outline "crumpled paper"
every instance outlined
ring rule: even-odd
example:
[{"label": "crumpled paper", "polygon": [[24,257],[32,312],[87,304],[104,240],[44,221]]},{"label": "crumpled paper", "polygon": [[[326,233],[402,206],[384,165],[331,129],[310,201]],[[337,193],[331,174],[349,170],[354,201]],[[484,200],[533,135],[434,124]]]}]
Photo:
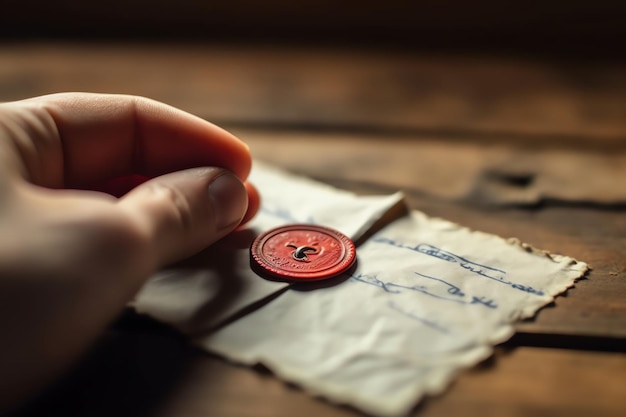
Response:
[{"label": "crumpled paper", "polygon": [[[252,365],[262,363],[278,376],[334,403],[350,405],[372,415],[391,417],[406,415],[424,395],[441,392],[461,369],[474,365],[491,354],[494,344],[504,341],[514,333],[514,321],[531,315],[573,284],[588,268],[586,264],[568,257],[537,250],[519,242],[469,230],[459,225],[412,211],[370,235],[372,225],[401,201],[401,194],[379,197],[361,197],[262,166],[254,172],[253,179],[265,196],[261,213],[248,229],[237,233],[197,259],[157,274],[139,294],[135,306],[140,311],[172,325],[187,334],[195,345],[239,363]],[[276,283],[257,276],[250,270],[248,248],[252,238],[259,233],[279,225],[299,222],[316,223],[335,228],[355,239],[364,238],[357,250],[358,266],[345,280],[333,286]]]},{"label": "crumpled paper", "polygon": [[234,233],[209,249],[184,262],[160,271],[151,278],[138,294],[132,304],[136,311],[168,324],[189,335],[197,334],[208,330],[269,299],[287,288],[289,284],[264,280],[251,270],[249,260],[249,248],[252,241],[258,234],[275,227],[293,223],[316,223],[337,229],[356,241],[367,232],[373,224],[401,202],[403,197],[401,193],[385,196],[359,196],[346,191],[341,191],[324,184],[292,175],[260,163],[255,163],[250,179],[262,192],[262,205],[259,213],[244,229]]}]

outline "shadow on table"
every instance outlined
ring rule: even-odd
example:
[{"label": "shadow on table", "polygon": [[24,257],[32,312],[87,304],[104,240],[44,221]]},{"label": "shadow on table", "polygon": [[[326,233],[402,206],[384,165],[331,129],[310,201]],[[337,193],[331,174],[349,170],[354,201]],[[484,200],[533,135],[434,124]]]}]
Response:
[{"label": "shadow on table", "polygon": [[179,335],[166,327],[146,318],[140,317],[129,311],[118,321],[71,372],[36,398],[6,417],[45,416],[135,416],[147,416],[154,415],[174,390],[190,365],[194,352]]}]

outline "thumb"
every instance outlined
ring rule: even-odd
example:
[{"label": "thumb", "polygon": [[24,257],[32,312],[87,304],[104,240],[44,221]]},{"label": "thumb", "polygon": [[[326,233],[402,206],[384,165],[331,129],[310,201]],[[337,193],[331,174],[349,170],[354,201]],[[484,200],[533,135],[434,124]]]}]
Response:
[{"label": "thumb", "polygon": [[248,194],[243,184],[234,174],[219,168],[194,168],[157,177],[138,186],[120,200],[119,206],[128,213],[147,238],[157,266],[162,266],[168,263],[174,262],[198,252],[235,229],[240,223],[246,212],[248,205]]}]

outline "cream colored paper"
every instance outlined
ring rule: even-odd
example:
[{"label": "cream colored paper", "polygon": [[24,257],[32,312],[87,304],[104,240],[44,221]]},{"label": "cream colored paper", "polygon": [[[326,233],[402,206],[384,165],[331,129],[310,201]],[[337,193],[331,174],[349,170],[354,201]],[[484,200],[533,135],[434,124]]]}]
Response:
[{"label": "cream colored paper", "polygon": [[256,162],[249,179],[262,191],[262,205],[259,213],[246,229],[233,234],[204,252],[185,262],[159,272],[143,287],[132,305],[137,311],[173,326],[182,332],[191,335],[205,331],[285,289],[289,284],[262,279],[249,268],[249,245],[256,235],[277,226],[292,223],[307,223],[320,224],[337,229],[355,240],[362,236],[378,220],[402,200],[402,193],[386,196],[359,196],[307,179],[292,175]]},{"label": "cream colored paper", "polygon": [[370,414],[388,417],[406,415],[424,395],[441,392],[461,369],[475,364],[491,354],[493,345],[512,336],[514,320],[532,315],[586,272],[587,265],[565,256],[552,255],[491,235],[472,231],[444,220],[430,218],[419,212],[413,212],[383,229],[358,248],[359,266],[350,279],[334,287],[305,291],[290,290],[253,313],[215,332],[195,339],[198,346],[244,364],[262,363],[280,377],[333,402],[350,405]]}]

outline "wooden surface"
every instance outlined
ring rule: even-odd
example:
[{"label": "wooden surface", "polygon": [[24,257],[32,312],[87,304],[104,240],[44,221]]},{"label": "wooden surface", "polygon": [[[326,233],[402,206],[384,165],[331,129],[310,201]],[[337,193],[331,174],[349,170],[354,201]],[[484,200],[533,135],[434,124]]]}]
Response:
[{"label": "wooden surface", "polygon": [[[481,415],[626,416],[626,216],[626,65],[622,63],[568,62],[471,54],[428,54],[313,48],[309,49],[217,45],[137,44],[7,43],[0,45],[0,101],[59,91],[76,90],[139,94],[165,101],[225,126],[249,143],[255,157],[361,194],[404,190],[411,207],[467,226],[506,237],[516,237],[539,248],[570,255],[594,267],[587,277],[532,319],[518,324],[518,335],[497,349],[493,358],[463,373],[446,393],[423,402],[413,413],[418,416]],[[357,412],[325,403],[281,382],[264,370],[238,367],[187,347],[179,336],[150,321],[128,315],[121,318],[73,374],[17,415],[58,415],[251,416],[357,416]]]},{"label": "wooden surface", "polygon": [[384,133],[384,137],[437,135],[440,139],[497,143],[514,140],[521,144],[541,144],[594,146],[598,141],[608,147],[621,147],[626,133],[626,63],[601,64],[592,61],[579,63],[474,55],[419,54],[363,50],[230,45],[124,44],[116,45],[81,43],[60,46],[56,44],[15,43],[3,45],[0,57],[0,99],[5,100],[60,90],[122,92],[149,96],[170,103],[221,124],[271,128],[296,128],[304,132],[322,129],[362,134],[374,132]]}]

